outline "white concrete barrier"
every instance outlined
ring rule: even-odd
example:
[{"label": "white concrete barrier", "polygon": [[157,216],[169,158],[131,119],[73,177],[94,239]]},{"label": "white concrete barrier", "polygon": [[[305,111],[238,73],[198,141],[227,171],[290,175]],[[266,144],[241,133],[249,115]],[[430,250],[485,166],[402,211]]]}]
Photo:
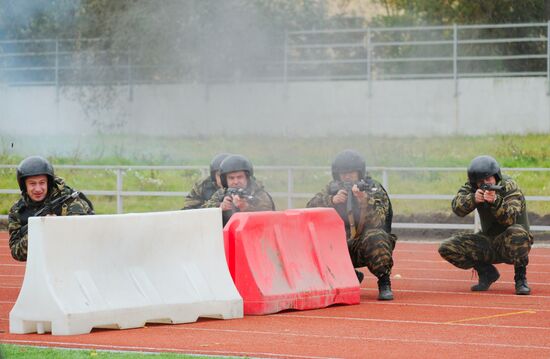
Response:
[{"label": "white concrete barrier", "polygon": [[55,335],[68,335],[89,333],[94,328],[132,328],[144,326],[146,322],[165,323],[183,323],[196,321],[198,317],[239,318],[243,317],[243,301],[233,283],[226,264],[223,241],[221,213],[220,209],[201,209],[197,210],[116,215],[29,218],[29,250],[26,271],[20,294],[10,314],[10,333],[51,332]]}]

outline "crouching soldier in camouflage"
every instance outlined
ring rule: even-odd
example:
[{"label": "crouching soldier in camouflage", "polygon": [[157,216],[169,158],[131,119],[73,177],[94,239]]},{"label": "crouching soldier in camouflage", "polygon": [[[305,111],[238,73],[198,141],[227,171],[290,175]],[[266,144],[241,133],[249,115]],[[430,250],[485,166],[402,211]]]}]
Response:
[{"label": "crouching soldier in camouflage", "polygon": [[202,207],[207,208],[218,207],[222,208],[223,222],[224,227],[233,213],[240,212],[267,211],[275,210],[275,205],[270,195],[266,192],[261,184],[255,180],[253,173],[253,167],[250,161],[242,155],[231,155],[223,160],[220,166],[220,177],[223,188],[219,189]]},{"label": "crouching soldier in camouflage", "polygon": [[55,176],[53,168],[47,160],[38,156],[32,156],[23,160],[17,168],[16,176],[21,192],[21,198],[14,204],[10,210],[8,218],[9,244],[13,258],[19,261],[27,261],[28,240],[27,225],[29,217],[37,216],[56,215],[64,216],[71,215],[83,215],[94,214],[92,204],[82,193],[74,191],[64,183],[63,179]]},{"label": "crouching soldier in camouflage", "polygon": [[210,175],[196,182],[191,190],[185,199],[185,203],[184,210],[201,208],[212,196],[214,193],[222,187],[219,171],[221,163],[224,159],[230,155],[229,153],[220,153],[213,158],[210,164]]},{"label": "crouching soldier in camouflage", "polygon": [[515,292],[519,295],[530,295],[530,290],[526,278],[526,269],[529,260],[528,256],[534,238],[529,231],[529,224],[524,196],[516,182],[509,177],[501,174],[500,166],[495,159],[489,156],[479,156],[472,160],[467,170],[468,180],[459,190],[452,202],[452,209],[458,216],[463,217],[477,208],[481,223],[481,231],[477,233],[460,233],[446,240],[440,245],[439,252],[443,258],[458,268],[466,269],[473,268],[478,272],[479,283],[471,287],[471,291],[486,291],[501,276],[493,264],[498,263],[514,264],[515,273]]},{"label": "crouching soldier in camouflage", "polygon": [[[367,175],[365,161],[363,157],[354,150],[345,150],[337,155],[332,164],[332,180],[323,191],[317,194],[307,203],[307,207],[334,207],[344,221],[348,248],[354,268],[368,267],[369,271],[378,278],[379,300],[393,300],[390,277],[393,264],[392,254],[397,238],[391,231],[393,211],[389,197],[382,185]],[[360,283],[363,278],[363,273],[355,270]]]}]

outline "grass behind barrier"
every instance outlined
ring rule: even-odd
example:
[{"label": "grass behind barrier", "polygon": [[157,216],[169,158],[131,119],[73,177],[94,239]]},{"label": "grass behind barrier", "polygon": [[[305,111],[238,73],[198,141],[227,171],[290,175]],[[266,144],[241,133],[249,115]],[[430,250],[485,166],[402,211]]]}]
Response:
[{"label": "grass behind barrier", "polygon": [[550,135],[532,135],[518,136],[512,135],[429,137],[406,137],[402,138],[361,136],[296,138],[256,136],[197,138],[176,138],[136,136],[118,136],[112,135],[77,137],[62,136],[45,138],[41,136],[14,137],[0,132],[0,164],[17,164],[25,155],[40,154],[55,159],[55,164],[78,164],[127,165],[137,164],[152,165],[206,165],[217,152],[241,153],[247,156],[257,165],[329,165],[335,154],[345,148],[354,148],[365,155],[368,165],[375,166],[466,166],[472,158],[480,154],[490,154],[497,158],[503,167],[550,167]]},{"label": "grass behind barrier", "polygon": [[[329,166],[336,153],[346,148],[355,148],[366,157],[368,166],[441,167],[466,167],[472,158],[480,154],[489,154],[497,158],[502,167],[550,167],[550,136],[542,135],[512,136],[508,135],[472,137],[461,136],[451,137],[407,138],[373,137],[315,138],[248,137],[214,138],[171,138],[115,136],[98,136],[72,144],[66,139],[60,143],[73,147],[72,153],[70,148],[41,154],[60,153],[49,157],[53,164],[138,165],[198,165],[207,166],[214,155],[219,152],[241,153],[249,157],[256,166],[279,165],[326,166],[326,170],[294,170],[294,192],[315,193],[325,186],[331,177]],[[454,194],[465,181],[465,172],[443,172],[412,171],[408,172],[388,172],[389,190],[391,194]],[[155,170],[129,170],[124,173],[123,182],[125,191],[188,191],[201,174],[196,170],[165,171]],[[84,190],[116,190],[116,175],[114,171],[78,170],[57,169],[56,173],[64,178],[74,188]],[[184,207],[183,198],[165,197],[123,197],[124,212],[138,212],[172,210]],[[526,195],[531,196],[549,194],[550,172],[521,172],[505,171],[516,179]],[[395,214],[408,215],[418,213],[442,212],[450,214],[449,201],[401,201],[396,203]],[[256,177],[262,181],[269,192],[287,192],[287,172],[283,170],[256,170]],[[3,145],[0,154],[0,164],[17,164],[24,156],[14,154],[22,145],[30,152],[38,139],[29,138],[15,141],[14,151]],[[116,197],[92,196],[97,213],[116,213]],[[0,169],[0,188],[17,188],[14,169]],[[528,208],[542,215],[550,212],[550,202],[530,202]],[[1,195],[0,214],[6,214],[17,196],[13,195]],[[277,209],[286,209],[287,198],[276,198]],[[293,199],[292,207],[304,207],[307,199]],[[373,171],[372,176],[381,182],[382,176],[380,171]],[[0,142],[7,143],[10,139],[0,134]],[[49,138],[54,144],[56,139]]]},{"label": "grass behind barrier", "polygon": [[131,359],[142,358],[163,359],[209,359],[222,358],[227,359],[235,357],[219,356],[205,356],[189,355],[170,353],[147,353],[125,352],[102,351],[96,350],[67,349],[53,348],[46,348],[27,346],[21,346],[9,344],[4,344],[0,346],[0,358],[4,359],[91,359],[100,358]]}]

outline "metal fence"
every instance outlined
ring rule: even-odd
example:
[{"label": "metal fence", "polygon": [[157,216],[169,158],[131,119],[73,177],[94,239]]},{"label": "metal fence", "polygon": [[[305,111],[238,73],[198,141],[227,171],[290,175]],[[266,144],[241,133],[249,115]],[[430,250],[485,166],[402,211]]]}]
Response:
[{"label": "metal fence", "polygon": [[[124,213],[124,198],[135,197],[178,197],[183,198],[189,192],[183,191],[130,191],[124,190],[124,180],[125,174],[131,171],[145,170],[150,171],[186,171],[190,170],[200,172],[203,176],[207,174],[209,170],[207,166],[107,166],[85,165],[55,165],[56,169],[104,171],[112,171],[116,177],[116,183],[115,188],[107,190],[98,190],[78,188],[88,195],[116,197],[116,213]],[[367,167],[368,171],[380,173],[383,186],[387,189],[392,200],[440,200],[451,201],[455,194],[430,194],[412,193],[406,194],[391,192],[392,185],[389,174],[393,172],[399,173],[416,172],[459,172],[464,173],[466,169],[457,167]],[[255,172],[263,171],[270,173],[277,171],[286,173],[286,192],[275,192],[269,191],[273,198],[286,199],[287,208],[294,208],[294,199],[311,199],[314,193],[295,192],[297,183],[296,176],[297,171],[307,171],[313,173],[325,172],[330,174],[330,168],[319,166],[255,166]],[[444,223],[394,223],[394,228],[427,229],[473,229],[478,225],[476,216],[475,221],[470,224]],[[503,168],[503,171],[526,172],[545,172],[550,173],[550,168]],[[527,201],[539,201],[550,202],[550,196],[526,196]],[[550,225],[531,226],[533,231],[550,231]],[[0,195],[21,193],[18,189],[0,189]],[[12,170],[15,174],[16,165],[0,165],[0,169]],[[1,218],[8,218],[4,214]]]},{"label": "metal fence", "polygon": [[160,63],[139,54],[145,46],[121,50],[112,48],[108,39],[78,39],[0,40],[0,81],[12,85],[48,85],[52,86],[114,84],[131,86],[135,84],[198,81],[205,83],[233,81],[278,81],[361,80],[370,82],[374,80],[447,78],[455,81],[455,93],[458,94],[458,78],[509,76],[543,76],[550,79],[550,30],[550,22],[517,24],[404,27],[290,31],[283,36],[284,43],[274,45],[265,58],[243,59],[247,64],[226,65],[223,72],[216,72],[215,79],[205,66],[187,62],[184,55],[178,63]]},{"label": "metal fence", "polygon": [[303,31],[289,32],[286,38],[284,76],[286,81],[303,80],[365,80],[370,83],[374,80],[447,78],[455,80],[455,94],[458,94],[458,78],[513,76],[545,76],[550,79],[549,44],[550,22],[544,23],[485,25],[461,25],[445,26],[377,28]]}]

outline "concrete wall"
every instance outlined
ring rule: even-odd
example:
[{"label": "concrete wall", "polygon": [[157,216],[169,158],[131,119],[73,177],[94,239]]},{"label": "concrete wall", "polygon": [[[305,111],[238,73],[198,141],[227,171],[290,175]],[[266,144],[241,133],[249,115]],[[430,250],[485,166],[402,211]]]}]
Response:
[{"label": "concrete wall", "polygon": [[357,81],[284,83],[230,84],[212,85],[147,85],[134,87],[132,99],[128,87],[118,88],[116,98],[111,108],[99,109],[97,105],[110,95],[109,89],[96,88],[86,89],[64,88],[58,94],[53,87],[0,87],[0,133],[12,135],[33,133],[54,134],[94,133],[98,130],[137,134],[180,136],[247,134],[309,136],[364,134],[400,136],[411,135],[423,136],[461,134],[513,133],[517,134],[550,132],[550,97],[546,95],[547,86],[545,78],[489,78],[485,79],[460,79],[459,84],[459,96],[454,95],[454,81],[445,80],[374,81],[369,92],[368,83]]}]

